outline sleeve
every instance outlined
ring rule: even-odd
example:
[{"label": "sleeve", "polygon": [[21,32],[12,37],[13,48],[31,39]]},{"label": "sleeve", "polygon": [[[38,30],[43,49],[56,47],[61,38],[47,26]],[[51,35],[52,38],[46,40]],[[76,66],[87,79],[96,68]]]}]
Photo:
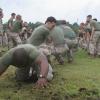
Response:
[{"label": "sleeve", "polygon": [[96,22],[92,20],[90,23],[90,26],[93,27],[94,27],[95,23]]},{"label": "sleeve", "polygon": [[29,56],[34,62],[35,60],[38,56],[40,53],[40,51],[39,53],[37,49],[33,49],[35,50],[31,50],[29,54]]},{"label": "sleeve", "polygon": [[10,65],[12,60],[12,56],[10,52],[12,51],[10,51],[8,52],[1,57],[0,60],[0,76],[4,71],[5,73],[5,71],[9,66]]}]

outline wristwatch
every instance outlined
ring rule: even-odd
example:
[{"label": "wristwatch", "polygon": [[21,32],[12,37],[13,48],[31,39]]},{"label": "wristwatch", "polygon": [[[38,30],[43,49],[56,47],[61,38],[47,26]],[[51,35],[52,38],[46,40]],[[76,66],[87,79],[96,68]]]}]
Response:
[{"label": "wristwatch", "polygon": [[39,78],[47,78],[41,74],[40,73]]}]

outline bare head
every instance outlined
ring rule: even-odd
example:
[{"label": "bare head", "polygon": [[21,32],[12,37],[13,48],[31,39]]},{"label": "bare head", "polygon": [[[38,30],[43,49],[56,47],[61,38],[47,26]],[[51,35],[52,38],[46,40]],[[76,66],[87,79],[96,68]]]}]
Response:
[{"label": "bare head", "polygon": [[26,27],[28,26],[28,23],[27,22],[23,22],[23,26]]},{"label": "bare head", "polygon": [[13,54],[13,64],[20,66],[24,66],[28,64],[28,59],[29,61],[28,56],[26,52],[23,48],[18,48],[20,49],[16,49]]},{"label": "bare head", "polygon": [[16,20],[22,21],[22,19],[21,15],[16,15]]},{"label": "bare head", "polygon": [[54,17],[50,16],[51,17],[48,17],[45,23],[46,25],[50,30],[54,28],[56,24],[56,19]]},{"label": "bare head", "polygon": [[15,13],[11,13],[11,16],[14,20],[16,15]]},{"label": "bare head", "polygon": [[89,23],[92,18],[92,15],[88,15],[86,19],[87,23],[88,21]]}]

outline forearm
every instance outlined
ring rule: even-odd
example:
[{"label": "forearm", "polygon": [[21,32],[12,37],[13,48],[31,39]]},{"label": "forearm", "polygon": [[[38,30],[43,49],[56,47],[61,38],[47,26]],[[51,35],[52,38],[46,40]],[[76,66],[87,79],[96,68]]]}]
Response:
[{"label": "forearm", "polygon": [[4,73],[2,72],[5,72],[9,65],[10,65],[11,59],[8,54],[3,55],[0,59],[0,75]]},{"label": "forearm", "polygon": [[39,57],[38,55],[37,62],[38,66],[39,64],[40,69],[40,73],[38,73],[44,77],[47,77],[48,72],[49,68],[48,62],[46,56],[42,55],[40,55]]},{"label": "forearm", "polygon": [[93,39],[93,37],[95,29],[93,28],[92,27],[91,39]]},{"label": "forearm", "polygon": [[45,77],[47,77],[49,67],[47,66],[49,66],[48,63],[42,62],[40,66],[40,75],[41,75]]}]

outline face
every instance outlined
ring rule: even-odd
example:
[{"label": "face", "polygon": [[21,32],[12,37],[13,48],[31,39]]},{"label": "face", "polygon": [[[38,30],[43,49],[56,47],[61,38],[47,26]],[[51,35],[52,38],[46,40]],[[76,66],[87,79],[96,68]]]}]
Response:
[{"label": "face", "polygon": [[17,15],[16,18],[16,20],[22,21],[22,19],[20,15]]},{"label": "face", "polygon": [[92,19],[90,17],[87,17],[86,21],[88,22]]},{"label": "face", "polygon": [[56,24],[55,22],[48,22],[48,27],[50,30],[54,28]]},{"label": "face", "polygon": [[16,15],[11,16],[13,17],[14,20]]},{"label": "face", "polygon": [[24,26],[28,26],[28,23],[26,22],[24,22]]}]

